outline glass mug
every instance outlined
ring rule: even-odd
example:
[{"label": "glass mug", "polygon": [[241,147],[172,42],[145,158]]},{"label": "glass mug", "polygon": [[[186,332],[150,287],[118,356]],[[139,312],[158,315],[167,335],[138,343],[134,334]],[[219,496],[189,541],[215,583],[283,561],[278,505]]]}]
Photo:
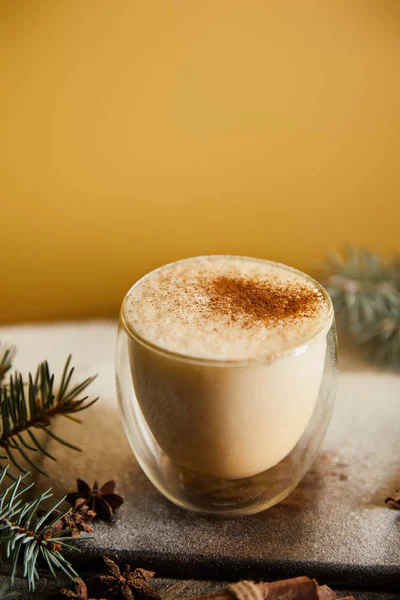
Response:
[{"label": "glass mug", "polygon": [[328,309],[324,327],[305,343],[267,359],[257,360],[216,360],[190,357],[166,350],[143,338],[126,318],[127,297],[134,287],[126,295],[121,306],[116,356],[116,375],[117,391],[126,434],[138,463],[149,479],[162,494],[177,505],[191,510],[215,514],[238,515],[252,514],[268,508],[281,501],[296,487],[313,463],[327,429],[333,409],[336,387],[337,359],[337,341],[333,308],[328,293],[310,277],[291,268],[277,265],[300,275],[308,280],[322,293]]}]

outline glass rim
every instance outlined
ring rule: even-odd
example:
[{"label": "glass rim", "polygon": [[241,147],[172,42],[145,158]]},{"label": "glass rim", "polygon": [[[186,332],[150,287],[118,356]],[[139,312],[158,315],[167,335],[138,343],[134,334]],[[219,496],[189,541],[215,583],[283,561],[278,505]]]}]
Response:
[{"label": "glass rim", "polygon": [[[141,277],[135,282],[124,296],[119,314],[120,323],[127,334],[141,344],[158,353],[177,360],[204,365],[216,366],[228,366],[235,367],[268,364],[277,359],[288,356],[296,356],[305,352],[310,344],[320,337],[327,334],[332,325],[334,318],[334,310],[332,301],[327,291],[319,282],[309,275],[295,268],[282,263],[266,259],[236,255],[213,254],[196,256],[170,262],[150,271]],[[124,312],[129,295],[141,282],[154,273],[172,265],[198,260],[204,258],[216,258],[241,259],[264,263],[280,267],[286,270],[299,275],[316,286],[323,296],[328,308],[327,315],[320,328],[311,336],[301,343],[281,351],[258,357],[246,359],[218,359],[194,356],[169,350],[149,340],[137,331],[133,325],[126,318]]]}]

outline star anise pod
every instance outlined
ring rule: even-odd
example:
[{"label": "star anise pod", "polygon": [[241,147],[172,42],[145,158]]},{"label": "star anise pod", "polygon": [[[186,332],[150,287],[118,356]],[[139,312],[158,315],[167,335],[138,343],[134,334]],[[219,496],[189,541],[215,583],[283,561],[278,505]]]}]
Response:
[{"label": "star anise pod", "polygon": [[385,503],[392,508],[394,508],[400,510],[400,490],[397,490],[393,496],[394,497],[390,497],[386,498]]},{"label": "star anise pod", "polygon": [[123,502],[123,498],[114,493],[115,485],[114,481],[109,481],[99,488],[97,481],[95,481],[92,490],[87,483],[80,479],[77,479],[77,491],[67,495],[66,499],[74,509],[81,511],[87,509],[93,511],[99,519],[110,520],[113,515],[115,510],[119,508]]},{"label": "star anise pod", "polygon": [[[81,532],[88,533],[93,533],[93,527],[89,523],[96,514],[85,507],[82,511],[73,509],[53,525],[52,532],[55,533],[67,529],[71,529],[72,531],[71,535],[74,537],[79,537]],[[58,515],[62,515],[62,511],[56,510],[51,512],[45,522],[52,522]],[[39,518],[48,512],[44,509],[40,509],[37,514]]]},{"label": "star anise pod", "polygon": [[144,598],[150,598],[156,600],[160,600],[160,597],[150,584],[149,579],[154,576],[154,572],[138,568],[133,570],[129,565],[125,565],[121,571],[116,563],[107,557],[104,557],[105,569],[105,574],[98,575],[96,579],[106,588],[108,597],[113,599],[124,600],[135,600],[134,591],[136,591]]},{"label": "star anise pod", "polygon": [[[129,579],[130,583],[141,595],[143,597],[149,600],[160,600],[160,596],[149,582],[149,581],[156,573],[141,568],[137,568],[130,574]],[[126,567],[130,569],[129,565]]]}]

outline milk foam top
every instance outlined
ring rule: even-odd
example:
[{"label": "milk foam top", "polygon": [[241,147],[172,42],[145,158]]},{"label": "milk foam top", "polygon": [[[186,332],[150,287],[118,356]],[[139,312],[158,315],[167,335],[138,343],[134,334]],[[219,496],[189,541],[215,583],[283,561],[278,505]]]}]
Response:
[{"label": "milk foam top", "polygon": [[150,273],[136,283],[127,295],[123,310],[124,319],[132,329],[149,342],[165,350],[194,358],[214,360],[261,360],[305,344],[328,326],[332,319],[331,303],[327,294],[317,283],[300,272],[280,264],[251,258],[228,256],[208,256],[189,259],[167,265]]}]

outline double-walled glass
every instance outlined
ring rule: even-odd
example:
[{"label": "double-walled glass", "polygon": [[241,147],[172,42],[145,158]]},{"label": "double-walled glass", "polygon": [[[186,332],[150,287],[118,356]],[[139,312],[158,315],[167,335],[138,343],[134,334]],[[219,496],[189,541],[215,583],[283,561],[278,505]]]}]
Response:
[{"label": "double-walled glass", "polygon": [[116,357],[117,390],[126,433],[133,451],[143,471],[159,491],[178,506],[197,511],[224,514],[252,514],[268,508],[285,498],[298,484],[314,461],[330,420],[335,396],[337,359],[337,342],[332,304],[325,290],[316,282],[311,280],[322,293],[328,308],[326,319],[319,332],[301,345],[267,359],[239,361],[206,360],[167,351],[143,338],[126,318],[126,296],[121,308]]}]

